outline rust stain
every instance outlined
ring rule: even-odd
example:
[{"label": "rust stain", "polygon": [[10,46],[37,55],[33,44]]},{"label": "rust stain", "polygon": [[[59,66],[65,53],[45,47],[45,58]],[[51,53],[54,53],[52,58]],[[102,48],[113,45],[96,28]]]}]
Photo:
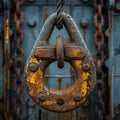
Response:
[{"label": "rust stain", "polygon": [[83,72],[83,81],[89,79],[87,78],[91,75],[87,72]]},{"label": "rust stain", "polygon": [[6,36],[5,37],[7,45],[10,38],[10,32],[9,23],[9,19],[7,18],[5,22],[6,26]]},{"label": "rust stain", "polygon": [[88,85],[86,81],[84,81],[82,85],[82,91],[81,89],[82,96],[84,96],[85,97],[89,89]]},{"label": "rust stain", "polygon": [[[29,69],[28,64],[26,70],[27,79],[26,84],[29,89],[28,91],[30,96],[35,100],[37,104],[38,104],[46,109],[53,111],[59,111],[63,112],[64,111],[68,111],[72,109],[74,109],[85,101],[90,88],[87,82],[89,76],[91,76],[92,75],[88,72],[86,72],[82,71],[82,67],[83,61],[81,60],[76,60],[73,62],[76,70],[79,75],[78,78],[74,84],[70,87],[69,87],[65,90],[59,90],[49,88],[47,84],[45,83],[44,76],[44,69],[42,72],[42,68],[44,67],[39,68],[36,72],[31,72]],[[38,66],[43,66],[48,63],[44,63],[44,65],[42,60],[38,60],[35,58],[31,58],[29,62],[30,63],[34,62],[35,63],[40,65]],[[77,103],[74,101],[73,96],[78,93],[80,93],[82,96],[82,100]],[[62,106],[58,105],[57,102],[57,98],[60,93],[61,98],[65,101],[65,104]],[[45,101],[39,101],[39,94],[43,92],[47,96]],[[59,85],[59,88],[61,89],[61,85]]]},{"label": "rust stain", "polygon": [[[71,43],[63,45],[63,49],[64,51],[63,54],[64,54],[64,59],[62,60],[69,62],[73,68],[75,72],[75,82],[72,85],[64,90],[56,90],[48,87],[48,84],[46,82],[44,77],[45,71],[48,65],[57,60],[58,61],[58,59],[57,58],[61,56],[58,56],[56,48],[57,45],[51,45],[48,43],[49,38],[51,34],[55,25],[50,25],[54,23],[53,19],[56,18],[54,14],[53,15],[47,22],[46,21],[41,33],[39,40],[37,42],[32,52],[25,68],[26,68],[25,74],[26,74],[26,86],[28,88],[28,92],[31,98],[34,100],[38,105],[46,109],[51,111],[55,111],[55,112],[67,112],[73,110],[81,106],[86,100],[88,98],[89,93],[93,90],[93,87],[95,83],[95,67],[94,67],[94,64],[88,51],[87,50],[83,43],[82,43],[83,41],[79,42],[82,39],[78,40],[78,38],[81,38],[78,34],[80,33],[77,30],[76,26],[74,25],[74,22],[71,20],[71,17],[68,17],[69,16],[64,13],[63,15],[63,20],[64,22],[69,29],[69,30],[67,30],[69,34],[70,33]],[[38,68],[34,70],[30,70],[29,65],[30,63],[33,63],[33,62],[38,65]],[[90,65],[90,67],[88,66],[90,69],[87,69],[87,67],[83,65],[88,63]],[[59,80],[59,89],[61,89],[61,81]],[[42,40],[46,40],[46,44],[39,44],[44,42]],[[47,28],[50,28],[47,30],[47,36],[45,32]],[[83,46],[79,46],[81,43]],[[75,41],[78,40],[78,42]],[[59,44],[59,41],[58,41],[58,44]],[[77,44],[79,42],[79,45]],[[83,69],[85,67],[85,69]],[[51,27],[48,27],[51,26]]]},{"label": "rust stain", "polygon": [[80,50],[76,49],[71,52],[76,56],[78,56],[78,52],[79,53],[82,51]]}]

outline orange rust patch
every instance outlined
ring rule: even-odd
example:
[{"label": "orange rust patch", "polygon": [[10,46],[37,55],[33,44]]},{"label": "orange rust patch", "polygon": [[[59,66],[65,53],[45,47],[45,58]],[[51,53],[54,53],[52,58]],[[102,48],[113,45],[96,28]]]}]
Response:
[{"label": "orange rust patch", "polygon": [[83,76],[82,74],[83,80],[82,78],[83,81],[87,80],[90,74],[88,73],[90,72],[83,72]]},{"label": "orange rust patch", "polygon": [[9,19],[6,19],[5,23],[6,25],[6,34],[5,39],[6,37],[6,43],[8,43],[10,36],[10,32],[9,23]]},{"label": "orange rust patch", "polygon": [[85,80],[82,85],[81,93],[83,97],[85,97],[89,88],[88,85],[88,84]]},{"label": "orange rust patch", "polygon": [[71,51],[73,52],[72,53],[76,56],[78,55],[78,52],[79,54],[82,50],[77,49],[79,50],[76,49]]}]

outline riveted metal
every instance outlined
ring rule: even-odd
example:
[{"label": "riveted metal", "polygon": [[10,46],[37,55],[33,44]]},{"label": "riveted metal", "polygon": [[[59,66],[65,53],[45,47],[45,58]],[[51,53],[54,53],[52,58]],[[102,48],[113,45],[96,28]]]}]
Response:
[{"label": "riveted metal", "polygon": [[[56,112],[67,112],[73,110],[77,108],[85,102],[90,92],[94,89],[95,83],[95,67],[92,58],[78,29],[74,21],[71,16],[63,12],[62,15],[63,20],[63,24],[65,27],[69,35],[71,41],[67,44],[63,44],[61,38],[59,42],[58,40],[56,45],[52,44],[49,44],[49,39],[53,31],[56,24],[56,17],[57,13],[55,13],[48,17],[48,19],[46,20],[44,25],[37,40],[29,57],[25,68],[26,80],[26,87],[28,88],[28,92],[31,98],[40,106],[48,110]],[[65,61],[71,64],[75,72],[76,73],[74,73],[76,77],[73,79],[76,79],[75,83],[70,87],[64,90],[59,90],[53,89],[48,87],[48,85],[45,80],[44,76],[46,68],[53,62],[57,60],[61,62],[58,62],[58,67],[62,66],[63,68],[63,62]],[[39,66],[36,72],[33,72],[29,70],[29,64],[31,63],[35,63]],[[84,71],[83,68],[83,64],[87,62],[85,61],[89,61],[90,65],[90,67],[89,71]],[[58,50],[55,48],[59,47],[60,52],[61,51],[60,55],[58,55]],[[82,100],[81,98],[79,95],[82,95]],[[60,56],[60,58],[57,57]],[[76,103],[77,100],[77,105]]]},{"label": "riveted metal", "polygon": [[86,28],[89,26],[89,22],[86,18],[82,18],[80,22],[81,27]]},{"label": "riveted metal", "polygon": [[61,98],[57,98],[57,104],[59,105],[63,105],[64,104],[64,100]]},{"label": "riveted metal", "polygon": [[74,99],[76,103],[77,102],[81,101],[82,97],[81,94],[78,93],[74,95]]},{"label": "riveted metal", "polygon": [[28,23],[27,21],[28,26],[33,27],[35,27],[37,24],[37,20],[36,22],[35,18],[28,19]]},{"label": "riveted metal", "polygon": [[33,62],[34,63],[30,63],[29,66],[29,70],[33,72],[37,71],[38,67],[38,64],[37,64]]},{"label": "riveted metal", "polygon": [[90,63],[84,63],[83,66],[83,70],[85,71],[89,71],[91,67]]},{"label": "riveted metal", "polygon": [[44,93],[40,93],[39,96],[39,100],[41,101],[45,101],[47,99],[47,95]]}]

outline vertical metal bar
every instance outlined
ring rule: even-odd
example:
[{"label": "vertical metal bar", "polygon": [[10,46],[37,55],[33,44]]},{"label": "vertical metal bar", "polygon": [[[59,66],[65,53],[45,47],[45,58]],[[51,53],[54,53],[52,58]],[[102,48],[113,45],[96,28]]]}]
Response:
[{"label": "vertical metal bar", "polygon": [[3,52],[4,58],[3,60],[4,64],[4,114],[5,120],[10,120],[9,116],[10,112],[10,28],[9,13],[9,9],[6,9],[4,12],[4,23],[5,21],[4,28],[4,45],[3,43],[4,49],[4,54]]}]

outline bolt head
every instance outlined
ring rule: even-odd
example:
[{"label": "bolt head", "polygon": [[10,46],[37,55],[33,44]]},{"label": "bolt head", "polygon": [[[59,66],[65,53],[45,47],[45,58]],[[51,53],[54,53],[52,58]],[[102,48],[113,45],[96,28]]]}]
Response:
[{"label": "bolt head", "polygon": [[90,63],[87,63],[83,64],[83,71],[89,71],[91,67]]},{"label": "bolt head", "polygon": [[38,68],[38,64],[37,64],[33,62],[34,63],[30,63],[29,66],[28,66],[30,71],[35,72],[36,72]]},{"label": "bolt head", "polygon": [[63,105],[64,104],[64,100],[61,98],[57,98],[57,104],[59,105]]},{"label": "bolt head", "polygon": [[81,101],[82,97],[83,96],[79,93],[78,93],[74,95],[74,99],[76,103],[77,102]]},{"label": "bolt head", "polygon": [[39,96],[39,100],[41,101],[45,101],[47,99],[47,95],[44,93],[40,93]]},{"label": "bolt head", "polygon": [[33,27],[35,27],[37,24],[37,20],[36,22],[35,18],[30,18],[27,23],[28,23],[28,26]]},{"label": "bolt head", "polygon": [[85,57],[85,54],[82,50],[81,52],[79,52],[78,56],[81,60],[82,59]]},{"label": "bolt head", "polygon": [[89,26],[89,23],[88,19],[84,18],[82,18],[80,22],[81,27],[86,28]]}]

